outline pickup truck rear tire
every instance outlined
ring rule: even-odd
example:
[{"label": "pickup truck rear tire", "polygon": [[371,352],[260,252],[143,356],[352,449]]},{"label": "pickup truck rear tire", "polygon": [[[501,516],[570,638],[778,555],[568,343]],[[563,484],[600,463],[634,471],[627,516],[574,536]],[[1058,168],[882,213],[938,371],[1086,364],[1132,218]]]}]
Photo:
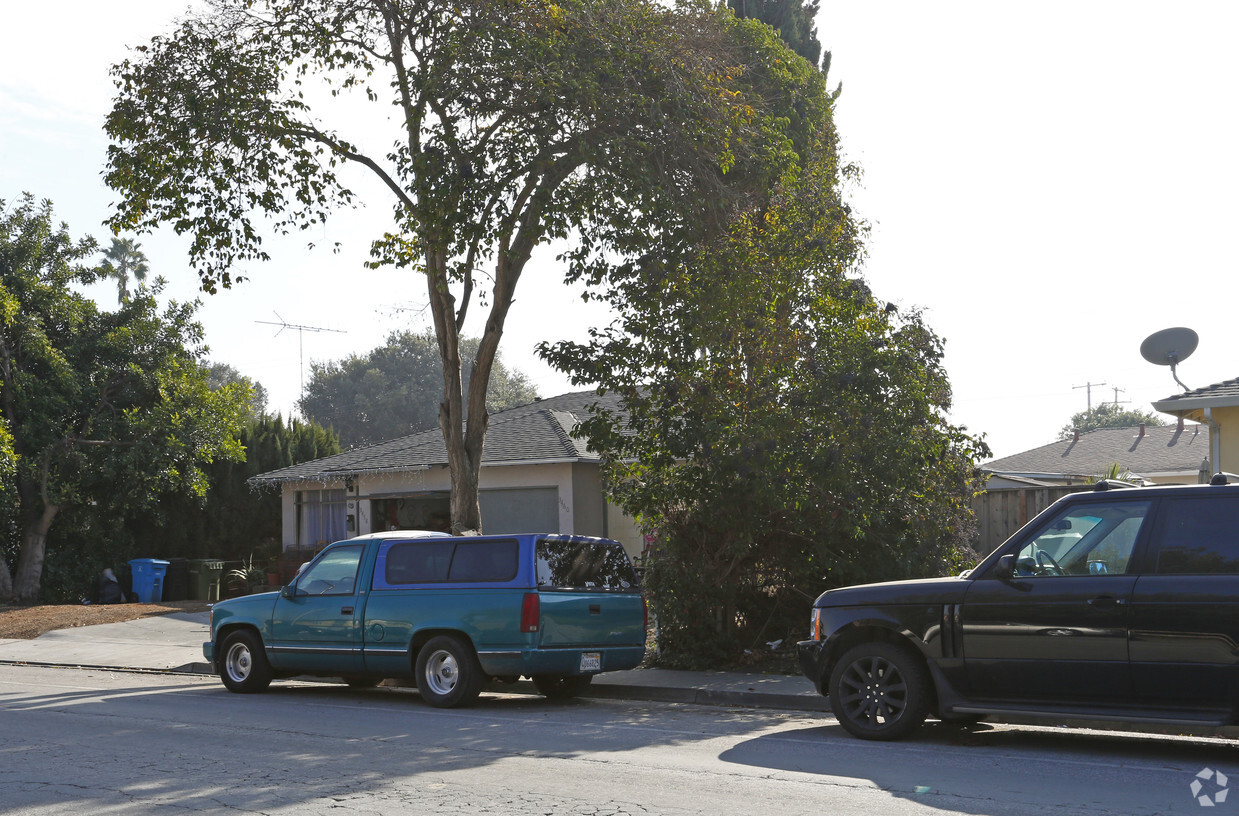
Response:
[{"label": "pickup truck rear tire", "polygon": [[433,706],[443,708],[460,707],[472,704],[480,694],[484,679],[482,669],[471,646],[455,636],[441,635],[430,639],[418,653],[415,668],[418,690],[424,700]]},{"label": "pickup truck rear tire", "polygon": [[257,693],[266,690],[272,681],[273,673],[265,654],[261,640],[256,633],[246,630],[238,630],[228,634],[222,641],[218,670],[221,680],[227,689],[236,693]]},{"label": "pickup truck rear tire", "polygon": [[573,676],[555,675],[536,675],[531,679],[537,691],[548,699],[557,700],[569,699],[578,695],[587,689],[592,681],[594,675],[577,675]]}]

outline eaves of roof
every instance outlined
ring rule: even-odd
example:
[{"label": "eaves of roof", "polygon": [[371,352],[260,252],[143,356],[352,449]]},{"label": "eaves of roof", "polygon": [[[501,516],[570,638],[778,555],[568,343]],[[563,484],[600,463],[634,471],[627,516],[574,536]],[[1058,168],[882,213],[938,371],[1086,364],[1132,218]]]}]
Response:
[{"label": "eaves of roof", "polygon": [[1169,397],[1163,400],[1152,403],[1154,409],[1166,413],[1177,414],[1206,408],[1234,407],[1239,406],[1239,377]]}]

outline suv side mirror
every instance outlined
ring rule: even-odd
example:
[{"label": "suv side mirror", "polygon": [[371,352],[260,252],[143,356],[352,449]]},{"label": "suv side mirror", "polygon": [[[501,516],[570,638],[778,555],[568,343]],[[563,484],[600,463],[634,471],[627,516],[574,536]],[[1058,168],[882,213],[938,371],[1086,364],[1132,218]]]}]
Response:
[{"label": "suv side mirror", "polygon": [[1011,581],[1015,574],[1016,555],[1008,553],[999,558],[993,569],[994,576],[1000,580]]}]

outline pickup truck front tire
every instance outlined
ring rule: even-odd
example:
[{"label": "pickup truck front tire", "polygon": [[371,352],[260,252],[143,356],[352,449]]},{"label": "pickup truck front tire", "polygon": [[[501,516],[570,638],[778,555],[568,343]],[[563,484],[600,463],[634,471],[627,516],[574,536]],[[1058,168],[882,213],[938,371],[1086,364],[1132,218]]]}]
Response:
[{"label": "pickup truck front tire", "polygon": [[255,633],[244,629],[234,631],[225,636],[222,642],[218,669],[221,680],[227,689],[236,693],[258,693],[267,689],[273,678],[273,672],[268,661],[260,637]]},{"label": "pickup truck front tire", "polygon": [[433,706],[443,708],[463,707],[472,704],[479,696],[484,680],[481,666],[471,645],[454,636],[440,635],[429,640],[418,653],[415,668],[418,690],[424,700]]}]

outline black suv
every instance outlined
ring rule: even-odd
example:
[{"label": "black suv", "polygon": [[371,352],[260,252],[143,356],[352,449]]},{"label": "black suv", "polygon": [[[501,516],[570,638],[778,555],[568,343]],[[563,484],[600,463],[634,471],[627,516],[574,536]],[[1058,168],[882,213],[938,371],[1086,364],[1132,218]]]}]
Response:
[{"label": "black suv", "polygon": [[1218,476],[1212,485],[1118,489],[1103,481],[1097,490],[1069,495],[1051,505],[974,568],[958,577],[864,585],[826,591],[814,603],[811,638],[798,644],[801,670],[829,700],[841,726],[859,738],[888,740],[906,737],[931,714],[945,720],[979,720],[987,715],[1068,718],[1206,726],[1239,724],[1239,487]]}]

